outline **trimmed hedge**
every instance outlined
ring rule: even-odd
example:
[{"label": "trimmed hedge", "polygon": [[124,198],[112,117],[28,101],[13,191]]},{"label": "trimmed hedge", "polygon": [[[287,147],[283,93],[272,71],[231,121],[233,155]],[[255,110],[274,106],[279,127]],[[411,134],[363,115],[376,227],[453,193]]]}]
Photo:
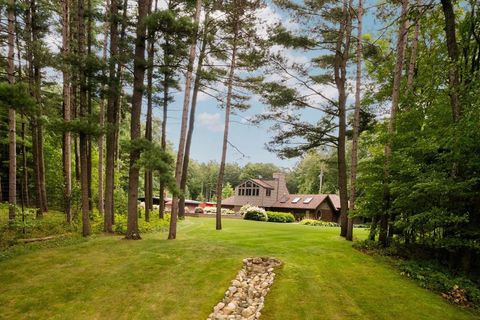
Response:
[{"label": "trimmed hedge", "polygon": [[292,213],[278,212],[267,211],[268,221],[269,222],[289,223],[296,221]]}]

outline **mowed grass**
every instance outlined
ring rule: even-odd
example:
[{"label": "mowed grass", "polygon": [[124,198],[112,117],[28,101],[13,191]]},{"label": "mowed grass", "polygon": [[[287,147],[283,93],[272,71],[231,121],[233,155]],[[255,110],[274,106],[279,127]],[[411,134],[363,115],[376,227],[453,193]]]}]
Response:
[{"label": "mowed grass", "polygon": [[[242,258],[253,256],[274,256],[282,260],[284,265],[278,272],[273,286],[266,299],[262,319],[290,320],[307,319],[479,319],[478,313],[451,305],[436,294],[419,287],[413,282],[401,276],[399,272],[377,258],[366,255],[353,249],[350,243],[338,237],[338,228],[330,228],[224,219],[224,230],[214,231],[214,218],[188,218],[180,226],[177,241],[167,241],[165,233],[145,234],[142,241],[126,241],[117,236],[99,236],[83,242],[57,248],[44,248],[0,262],[0,318],[6,319],[205,319],[220,299],[242,265]],[[355,230],[358,237],[365,237],[365,230]]]}]

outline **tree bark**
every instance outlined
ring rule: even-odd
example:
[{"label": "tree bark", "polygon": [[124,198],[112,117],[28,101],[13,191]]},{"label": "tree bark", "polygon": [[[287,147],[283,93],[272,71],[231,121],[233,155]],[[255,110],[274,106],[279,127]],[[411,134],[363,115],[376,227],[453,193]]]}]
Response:
[{"label": "tree bark", "polygon": [[[85,73],[86,70],[85,65],[86,54],[85,53],[85,23],[84,0],[78,0],[78,6],[77,10],[78,18],[78,38],[79,68],[79,84],[80,88],[79,101],[79,116],[81,120],[86,121],[87,109],[87,81]],[[83,130],[79,132],[80,148],[80,171],[81,193],[82,215],[82,232],[83,236],[87,236],[91,234],[89,217],[90,211],[89,187],[88,166],[88,134]]]},{"label": "tree bark", "polygon": [[[191,85],[193,74],[193,69],[195,58],[197,36],[194,36],[190,45],[189,55],[186,78],[182,114],[179,143],[177,157],[175,175],[177,188],[180,189],[184,155],[188,115],[189,111],[190,99]],[[172,208],[168,240],[169,239],[176,239],[176,229],[178,210],[177,196],[175,194],[172,200]],[[197,24],[200,17],[202,0],[196,0],[196,7],[194,17],[194,23]]]},{"label": "tree bark", "polygon": [[145,56],[146,25],[144,21],[148,14],[148,10],[149,0],[138,0],[138,17],[136,29],[136,38],[134,62],[134,77],[131,116],[131,129],[130,131],[132,147],[130,153],[129,176],[128,205],[128,217],[127,230],[125,238],[133,240],[141,239],[138,227],[138,197],[139,169],[136,163],[140,156],[140,149],[134,146],[137,139],[141,138],[140,127],[140,121],[142,100],[144,89],[145,63],[146,65]]},{"label": "tree bark", "polygon": [[[420,16],[418,16],[416,21],[415,24],[415,28],[413,38],[411,44],[411,53],[408,70],[407,85],[407,91],[411,93],[413,90],[413,84],[417,60],[418,42],[420,30]],[[417,0],[416,2],[417,6],[417,10],[420,8],[421,4],[421,0]]]},{"label": "tree bark", "polygon": [[[88,183],[89,212],[93,211],[92,181],[92,138],[90,133],[87,137],[87,161]],[[91,0],[87,0],[87,9],[88,15],[86,32],[87,40],[87,46],[86,44],[87,52],[86,59],[91,56],[92,38],[93,37],[92,30],[92,11]],[[86,81],[87,103],[87,111],[89,118],[92,114],[92,78],[90,70],[87,68],[85,68]]]},{"label": "tree bark", "polygon": [[[71,161],[71,131],[67,128],[63,134],[63,164],[64,186],[64,208],[67,224],[72,222],[71,202],[72,184]],[[70,11],[69,0],[62,0],[62,52],[65,59],[70,54]],[[71,119],[71,106],[70,104],[71,100],[70,95],[71,91],[70,82],[70,74],[68,66],[64,66],[63,71],[63,116],[64,122],[68,124]]]},{"label": "tree bark", "polygon": [[389,182],[390,178],[390,165],[392,154],[392,137],[396,129],[396,116],[399,104],[402,73],[404,62],[404,58],[405,44],[407,36],[408,12],[409,0],[402,0],[401,14],[400,19],[400,24],[396,49],[397,54],[395,63],[392,96],[392,102],[388,127],[389,139],[385,147],[384,189],[384,211],[381,215],[380,220],[379,241],[384,246],[386,246],[388,242],[389,222],[390,198]]},{"label": "tree bark", "polygon": [[34,53],[34,44],[37,39],[37,33],[35,23],[35,4],[34,0],[30,0],[30,5],[26,12],[26,19],[25,23],[27,32],[27,47],[28,75],[28,79],[30,94],[34,98],[37,105],[35,110],[31,117],[30,125],[32,133],[32,152],[34,175],[36,207],[37,209],[37,218],[41,218],[43,215],[44,207],[42,195],[42,189],[39,150],[39,139],[38,135],[39,129],[39,114],[41,114],[40,107],[40,99],[36,75],[35,77],[36,63]]},{"label": "tree bark", "polygon": [[454,122],[457,122],[460,118],[462,110],[461,109],[459,88],[460,84],[458,67],[459,51],[456,38],[455,15],[453,5],[451,0],[441,0],[445,21],[445,29],[447,44],[448,55],[450,60],[449,73],[450,98],[453,118]]},{"label": "tree bark", "polygon": [[198,60],[196,73],[193,90],[189,122],[187,135],[185,147],[185,152],[183,162],[182,175],[180,187],[179,211],[184,213],[185,207],[185,196],[186,186],[188,175],[188,169],[190,157],[190,151],[193,135],[195,120],[196,107],[198,94],[201,84],[201,75],[203,66],[203,62],[205,58],[207,46],[208,36],[207,30],[209,22],[209,13],[207,12],[205,17],[202,44],[199,55]]},{"label": "tree bark", "polygon": [[[148,46],[147,50],[148,54],[147,62],[148,66],[147,77],[147,108],[146,123],[145,136],[146,140],[151,142],[153,137],[152,123],[153,103],[153,77],[154,47],[154,38],[155,34],[153,30],[148,30]],[[145,203],[145,221],[149,222],[150,218],[150,212],[153,207],[153,173],[150,169],[145,169],[144,187]],[[149,15],[151,11],[151,5],[149,5]],[[158,6],[156,2],[155,7]]]},{"label": "tree bark", "polygon": [[339,96],[338,99],[338,110],[339,126],[337,151],[338,159],[338,175],[341,207],[340,208],[340,216],[341,236],[346,237],[347,233],[348,217],[348,203],[346,151],[346,69],[349,51],[351,31],[351,23],[352,19],[350,14],[351,2],[345,0],[343,6],[343,15],[346,19],[340,22],[338,39],[336,44],[334,68],[334,74],[335,82]]},{"label": "tree bark", "polygon": [[[105,95],[106,87],[107,86],[103,85],[99,107],[99,123],[101,132],[98,138],[98,173],[98,204],[97,204],[100,215],[105,215],[104,185],[104,178],[103,174],[104,162],[104,142],[105,138],[103,132],[105,125]],[[108,13],[110,9],[110,2],[111,1],[107,0],[105,9],[106,11],[104,26],[104,38],[102,59],[106,64],[107,60],[108,41],[109,26]],[[103,75],[106,76],[104,71]]]},{"label": "tree bark", "polygon": [[[164,152],[166,152],[166,136],[167,118],[168,110],[169,88],[169,73],[167,70],[164,74],[163,93],[163,105],[162,126],[161,147]],[[159,205],[159,218],[164,220],[165,203],[164,198],[165,188],[165,184],[162,180],[162,178],[160,175]],[[168,41],[168,38],[165,40]]]},{"label": "tree bark", "polygon": [[118,55],[118,8],[119,4],[118,0],[111,0],[110,9],[110,48],[109,71],[109,84],[107,106],[107,122],[106,147],[105,190],[105,203],[104,226],[104,231],[110,233],[114,232],[112,228],[114,212],[114,190],[115,168],[116,138],[116,129],[118,114],[117,96],[119,92],[118,74],[116,72],[116,58]]},{"label": "tree bark", "polygon": [[[237,51],[237,47],[238,25],[236,25],[235,28],[230,68],[228,76],[227,85],[227,92],[225,114],[224,134],[223,139],[222,148],[222,152],[219,171],[216,188],[217,203],[216,206],[217,210],[216,215],[216,230],[222,230],[221,211],[222,193],[224,178],[227,148],[228,144],[229,124],[233,91],[233,82],[235,71],[236,65]],[[238,20],[236,23],[239,24]]]},{"label": "tree bark", "polygon": [[[352,145],[351,166],[350,189],[350,205],[349,209],[353,211],[355,209],[356,191],[356,183],[358,152],[359,129],[361,104],[361,88],[362,66],[362,56],[363,52],[362,39],[363,6],[363,0],[358,1],[357,17],[358,23],[357,28],[357,32],[356,69],[356,82],[355,103],[355,107],[353,123]],[[353,218],[348,218],[346,240],[353,241]]]},{"label": "tree bark", "polygon": [[[16,219],[16,172],[17,168],[16,163],[16,111],[14,107],[10,105],[8,115],[9,137],[9,220],[12,221]],[[15,35],[15,14],[14,10],[15,2],[14,0],[9,0],[8,3],[8,54],[7,65],[8,63],[7,71],[9,84],[13,86],[15,83],[15,66],[14,57]]]}]

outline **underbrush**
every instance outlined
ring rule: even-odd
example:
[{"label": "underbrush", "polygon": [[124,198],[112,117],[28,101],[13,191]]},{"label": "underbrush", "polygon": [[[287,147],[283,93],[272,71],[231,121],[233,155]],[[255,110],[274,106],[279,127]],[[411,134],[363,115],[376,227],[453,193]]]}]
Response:
[{"label": "underbrush", "polygon": [[353,245],[356,249],[368,254],[386,257],[388,261],[399,270],[401,275],[409,278],[413,280],[422,287],[436,292],[449,301],[460,306],[469,307],[480,308],[480,283],[474,281],[464,274],[454,272],[434,261],[425,261],[410,259],[405,259],[405,248],[398,244],[394,243],[390,246],[385,248],[378,243],[370,240],[357,242]]},{"label": "underbrush", "polygon": [[311,219],[302,219],[299,224],[304,225],[312,226],[331,227],[338,227],[339,225],[338,223],[332,222],[328,222],[319,220]]},{"label": "underbrush", "polygon": [[[40,243],[59,244],[67,238],[71,238],[80,237],[82,224],[81,226],[80,216],[76,217],[71,224],[66,223],[64,213],[53,210],[43,214],[42,218],[36,218],[36,210],[30,208],[23,211],[19,208],[17,211],[17,217],[13,222],[8,220],[8,204],[4,203],[0,205],[0,252],[4,251],[13,246],[18,247],[42,247]],[[150,216],[150,221],[146,222],[144,218],[144,213],[139,209],[139,214],[142,218],[138,219],[140,233],[163,232],[168,230],[170,219],[170,214],[165,214],[165,219],[160,219],[157,212],[152,212]],[[95,209],[90,216],[91,229],[93,234],[98,234],[103,233],[103,216],[99,214]],[[122,235],[126,233],[127,225],[127,214],[115,214],[114,233]],[[26,239],[51,237],[54,236],[54,238],[43,241],[22,245]]]}]

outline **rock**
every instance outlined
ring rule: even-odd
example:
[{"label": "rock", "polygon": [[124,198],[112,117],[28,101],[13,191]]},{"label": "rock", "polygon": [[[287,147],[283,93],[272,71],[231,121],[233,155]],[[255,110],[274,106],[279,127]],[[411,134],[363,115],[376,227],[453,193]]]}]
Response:
[{"label": "rock", "polygon": [[264,305],[264,299],[269,290],[275,276],[274,267],[281,265],[280,261],[274,258],[264,257],[257,257],[255,258],[247,258],[243,259],[244,266],[238,273],[236,277],[231,283],[231,285],[225,293],[223,300],[216,305],[207,320],[258,320]]},{"label": "rock", "polygon": [[255,312],[255,308],[251,306],[247,308],[242,310],[241,315],[243,317],[247,318],[254,314]]},{"label": "rock", "polygon": [[222,309],[223,307],[224,309],[225,303],[221,302],[217,304],[214,308],[214,312],[216,312]]}]

